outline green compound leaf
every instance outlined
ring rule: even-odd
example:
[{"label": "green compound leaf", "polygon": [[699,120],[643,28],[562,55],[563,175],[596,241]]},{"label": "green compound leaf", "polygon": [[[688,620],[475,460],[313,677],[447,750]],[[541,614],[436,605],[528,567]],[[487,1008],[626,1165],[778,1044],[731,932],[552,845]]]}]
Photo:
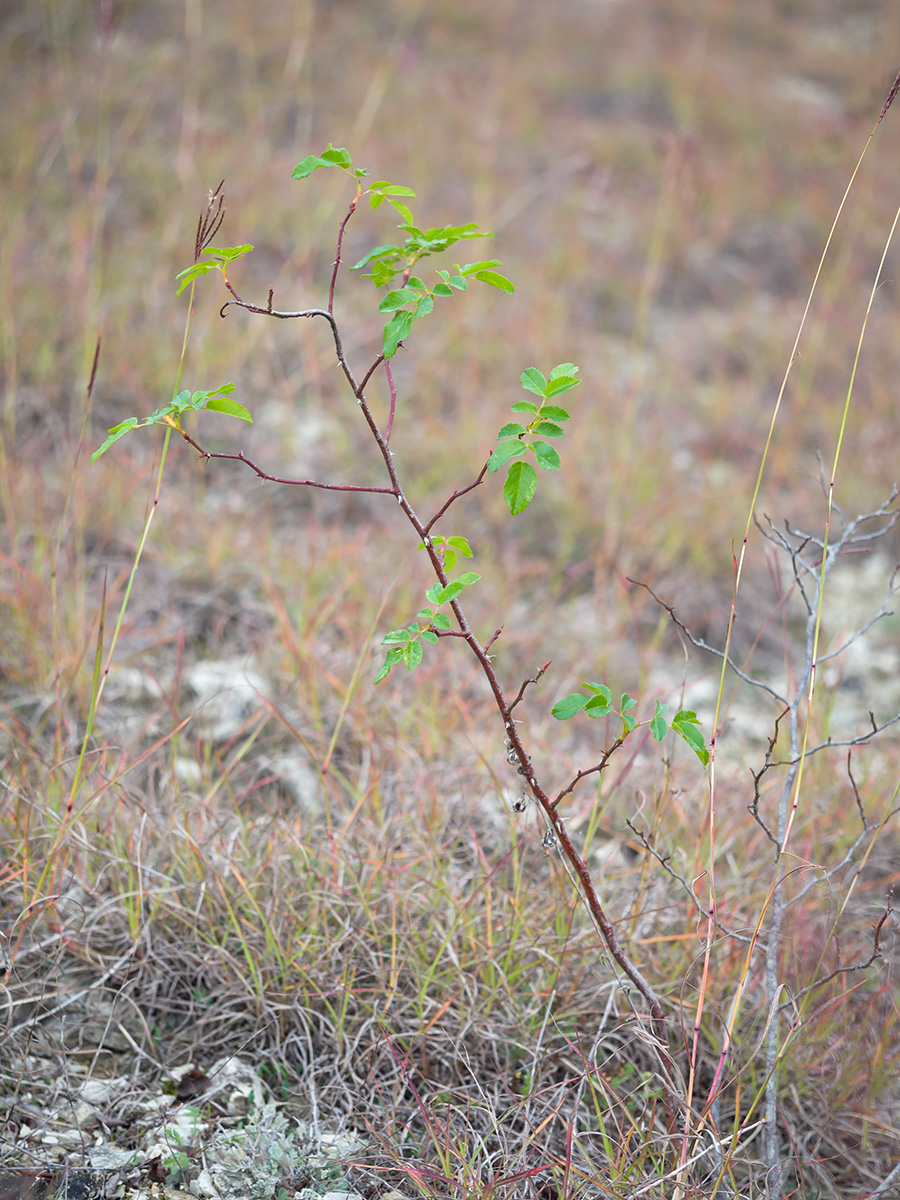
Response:
[{"label": "green compound leaf", "polygon": [[513,284],[509,279],[493,270],[484,270],[476,273],[474,277],[479,281],[486,283],[506,293],[511,294],[516,290]]},{"label": "green compound leaf", "polygon": [[299,180],[306,178],[316,170],[336,166],[349,171],[352,167],[352,160],[347,150],[343,148],[335,148],[330,142],[327,148],[321,155],[310,155],[299,163],[292,172],[292,177]]},{"label": "green compound leaf", "polygon": [[396,199],[389,199],[388,202],[397,212],[402,217],[405,222],[411,223],[413,219],[413,214],[406,204]]},{"label": "green compound leaf", "polygon": [[523,455],[525,451],[525,444],[516,438],[501,442],[492,452],[488,460],[487,468],[489,473],[494,473],[512,458]]},{"label": "green compound leaf", "polygon": [[664,715],[668,710],[668,706],[656,700],[656,709],[655,714],[649,723],[650,731],[656,742],[663,741],[668,731],[668,726]]},{"label": "green compound leaf", "polygon": [[206,397],[211,393],[197,392],[192,395],[188,388],[175,395],[172,402],[165,410],[161,409],[155,412],[150,419],[158,418],[164,412],[169,412],[174,411],[181,412],[191,407],[196,407],[201,399]]},{"label": "green compound leaf", "polygon": [[551,710],[551,715],[558,720],[567,720],[573,717],[585,707],[587,699],[583,694],[575,692],[568,695],[554,704]]},{"label": "green compound leaf", "polygon": [[543,399],[545,395],[547,386],[547,382],[543,374],[537,369],[532,367],[525,370],[520,377],[520,383],[523,388],[539,396]]},{"label": "green compound leaf", "polygon": [[549,470],[559,470],[561,465],[560,457],[555,448],[546,443],[539,441],[534,441],[531,446],[535,453],[539,465],[542,469]]},{"label": "green compound leaf", "polygon": [[420,292],[413,288],[408,286],[401,289],[389,292],[379,305],[379,312],[392,312],[406,305],[418,300],[420,296]]},{"label": "green compound leaf", "polygon": [[131,431],[139,426],[140,422],[138,418],[131,417],[109,429],[107,434],[109,435],[100,447],[94,451],[90,458],[90,466],[111,446],[117,441]]},{"label": "green compound leaf", "polygon": [[227,397],[213,397],[207,401],[205,406],[207,410],[214,411],[233,416],[252,425],[252,417],[247,409],[236,401]]},{"label": "green compound leaf", "polygon": [[[537,472],[530,462],[517,461],[511,465],[503,489],[505,499],[508,505],[511,515],[517,515],[527,508],[534,496],[537,484]],[[514,445],[522,445],[515,441]]]},{"label": "green compound leaf", "polygon": [[456,597],[466,587],[476,582],[481,578],[480,575],[474,572],[464,572],[456,581],[455,579],[439,590],[436,603],[440,604],[447,603]]},{"label": "green compound leaf", "polygon": [[350,169],[352,165],[351,157],[347,150],[343,148],[335,148],[330,142],[328,147],[322,154],[321,158],[328,165],[333,165],[341,167],[343,169]]},{"label": "green compound leaf", "polygon": [[541,417],[550,421],[556,422],[570,420],[570,413],[565,409],[557,406],[549,405],[543,405],[540,411]]},{"label": "green compound leaf", "polygon": [[680,710],[672,719],[671,726],[674,732],[681,737],[694,751],[704,766],[708,765],[710,753],[706,747],[702,733],[698,727],[700,722],[695,712],[688,710]]},{"label": "green compound leaf", "polygon": [[253,250],[253,245],[246,244],[241,246],[222,248],[210,247],[202,251],[201,260],[178,274],[176,278],[182,281],[177,291],[178,296],[190,284],[199,277],[215,270],[223,271],[235,260]]},{"label": "green compound leaf", "polygon": [[481,261],[469,263],[458,269],[465,276],[477,275],[479,273],[502,265],[499,260],[481,260]]},{"label": "green compound leaf", "polygon": [[371,271],[363,277],[368,278],[376,289],[386,286],[390,286],[394,279],[402,270],[402,264],[399,258],[392,256],[386,256],[382,259],[374,262]]},{"label": "green compound leaf", "polygon": [[405,628],[391,631],[385,635],[381,644],[386,645],[399,643],[404,644],[410,641],[410,634],[408,629]]},{"label": "green compound leaf", "polygon": [[397,254],[397,247],[390,244],[378,245],[349,269],[354,270],[358,270],[368,265],[373,262],[393,254]]},{"label": "green compound leaf", "polygon": [[411,641],[402,649],[402,660],[407,670],[413,670],[420,665],[423,657],[423,647],[420,641]]},{"label": "green compound leaf", "polygon": [[[456,564],[458,554],[468,558],[473,557],[473,553],[466,539],[458,536],[447,538],[438,535],[432,540],[436,550],[443,551],[444,568],[448,573],[452,571]],[[424,547],[421,543],[419,548]]]},{"label": "green compound leaf", "polygon": [[406,309],[395,313],[395,314],[385,328],[383,350],[385,358],[389,359],[396,353],[400,343],[409,334],[414,318],[414,314]]},{"label": "green compound leaf", "polygon": [[236,387],[232,381],[216,389],[208,391],[197,391],[192,394],[184,390],[174,398],[172,403],[167,409],[159,410],[149,419],[158,422],[170,413],[180,413],[190,410],[198,411],[204,409],[220,412],[236,417],[248,423],[252,423],[252,417],[244,406],[229,397]]},{"label": "green compound leaf", "polygon": [[438,604],[446,603],[452,600],[464,590],[465,584],[458,581],[453,581],[442,588],[438,594],[437,601]]},{"label": "green compound leaf", "polygon": [[[385,180],[381,180],[372,183],[368,189],[370,193],[379,193],[383,196],[403,196],[412,198],[416,198],[416,193],[410,188],[400,185],[393,184]],[[373,194],[372,199],[375,198]]]},{"label": "green compound leaf", "polygon": [[374,682],[377,684],[390,674],[391,669],[401,661],[403,655],[403,651],[399,646],[387,651],[383,665],[376,675]]},{"label": "green compound leaf", "polygon": [[609,715],[614,709],[607,699],[601,695],[595,695],[586,701],[585,707],[585,711],[588,716],[592,718]]},{"label": "green compound leaf", "polygon": [[564,436],[564,431],[561,426],[549,420],[541,420],[533,427],[533,433],[545,437],[556,438],[560,438]]},{"label": "green compound leaf", "polygon": [[233,416],[252,424],[252,417],[246,408],[229,397],[235,386],[232,381],[213,390],[191,392],[186,389],[178,393],[169,404],[156,410],[146,418],[140,419],[133,417],[112,427],[107,438],[100,448],[91,455],[91,464],[105,452],[111,445],[133,429],[154,424],[165,424],[176,427],[183,413],[206,408]]},{"label": "green compound leaf", "polygon": [[548,382],[547,390],[545,394],[547,398],[551,398],[579,385],[581,381],[571,377],[559,377]]},{"label": "green compound leaf", "polygon": [[475,238],[493,237],[492,233],[480,230],[475,222],[459,226],[436,227],[423,231],[409,222],[399,227],[409,234],[405,249],[419,257],[442,252],[458,241]]}]

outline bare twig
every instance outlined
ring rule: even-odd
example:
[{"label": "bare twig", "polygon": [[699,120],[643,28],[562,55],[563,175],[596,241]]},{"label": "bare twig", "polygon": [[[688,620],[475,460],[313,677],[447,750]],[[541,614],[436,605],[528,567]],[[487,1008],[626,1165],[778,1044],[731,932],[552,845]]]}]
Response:
[{"label": "bare twig", "polygon": [[355,211],[361,192],[358,186],[356,196],[349,206],[348,211],[340,223],[338,234],[336,252],[329,289],[328,311],[333,315],[334,303],[334,295],[336,282],[342,260],[341,255],[344,233],[347,225]]},{"label": "bare twig", "polygon": [[516,696],[508,707],[507,714],[511,714],[513,710],[519,703],[523,697],[527,687],[538,683],[551,665],[550,660],[538,669],[534,676],[524,680]]},{"label": "bare twig", "polygon": [[453,503],[462,496],[479,486],[483,481],[487,471],[488,464],[485,463],[475,480],[464,488],[454,491],[448,499],[428,522],[425,527],[428,532],[434,525],[446,512]]},{"label": "bare twig", "polygon": [[179,431],[185,440],[196,449],[200,458],[206,460],[229,460],[241,462],[250,468],[260,479],[286,485],[305,486],[319,489],[351,492],[376,493],[394,495],[394,489],[387,487],[326,483],[309,479],[299,479],[277,476],[267,472],[247,457],[243,451],[232,453],[208,451],[197,442],[192,436],[182,429]]},{"label": "bare twig", "polygon": [[599,763],[587,769],[579,770],[566,787],[558,793],[553,802],[554,810],[566,795],[571,793],[582,779],[595,773],[600,773],[606,768],[612,755],[624,742],[624,735],[620,735],[604,753]]},{"label": "bare twig", "polygon": [[869,968],[877,961],[883,958],[880,939],[884,923],[893,911],[893,886],[889,891],[886,907],[878,921],[873,924],[873,948],[868,958],[863,962],[845,966],[841,965],[836,968],[826,975],[813,981],[779,1006],[780,1011],[793,1006],[805,995],[823,986],[834,979],[844,975],[863,971]]},{"label": "bare twig", "polygon": [[[688,639],[694,647],[708,652],[721,659],[725,657],[725,653],[718,648],[707,643],[704,639],[696,637],[682,621],[676,615],[674,606],[670,605],[657,595],[649,585],[642,581],[626,577],[628,583],[645,589],[657,603],[668,612],[673,622]],[[741,680],[768,693],[781,704],[786,705],[788,701],[774,689],[763,681],[755,678],[742,670],[729,655],[727,659],[728,665]]]}]

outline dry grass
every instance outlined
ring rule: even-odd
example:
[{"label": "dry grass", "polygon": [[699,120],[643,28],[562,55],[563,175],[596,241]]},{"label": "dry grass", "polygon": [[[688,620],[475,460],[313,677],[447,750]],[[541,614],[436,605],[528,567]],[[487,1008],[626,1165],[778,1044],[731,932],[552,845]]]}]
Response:
[{"label": "dry grass", "polygon": [[[716,665],[692,652],[686,667],[670,623],[625,577],[647,579],[710,642],[721,642],[730,597],[732,544],[739,537],[779,381],[834,209],[893,77],[899,14],[885,1],[842,16],[830,4],[612,3],[329,3],[120,5],[51,1],[0,6],[3,181],[0,650],[1,922],[13,964],[7,983],[8,1063],[24,1049],[110,1070],[114,1055],[89,1023],[121,1027],[138,1083],[181,1061],[240,1046],[301,1112],[315,1105],[372,1131],[359,1178],[431,1194],[519,1194],[664,1195],[671,1143],[660,1130],[652,1055],[555,858],[543,855],[537,821],[508,813],[513,778],[476,673],[452,645],[414,676],[372,688],[373,644],[416,609],[427,576],[391,510],[367,500],[264,488],[221,463],[201,467],[175,446],[89,751],[77,780],[99,631],[108,643],[155,478],[156,435],[126,439],[87,472],[86,455],[113,421],[154,410],[171,392],[185,317],[172,280],[190,262],[194,223],[207,189],[226,177],[226,243],[253,242],[238,289],[291,307],[320,302],[345,193],[339,180],[290,181],[295,162],[332,140],[375,173],[416,187],[424,220],[479,220],[518,288],[512,299],[473,292],[424,325],[396,370],[401,399],[394,446],[410,492],[424,511],[477,471],[526,366],[576,360],[584,373],[560,480],[546,481],[529,517],[510,524],[496,488],[464,499],[449,530],[471,537],[483,576],[471,613],[486,628],[506,623],[498,664],[510,681],[555,660],[526,714],[533,746],[560,784],[603,746],[604,730],[556,726],[546,709],[585,673],[645,697],[712,679]],[[898,1161],[896,970],[888,921],[880,966],[814,987],[781,1069],[787,1193],[856,1197]],[[323,331],[218,315],[216,282],[200,288],[183,381],[198,388],[233,379],[257,421],[246,435],[202,416],[202,437],[224,448],[232,436],[273,469],[374,482],[379,467],[345,400]],[[869,153],[822,280],[765,481],[760,510],[818,530],[823,514],[816,451],[830,458],[867,294],[896,203],[897,113],[891,111]],[[746,810],[777,709],[740,695],[721,745],[717,877],[724,926],[707,987],[700,1092],[705,1099],[744,950],[769,882],[770,849]],[[638,822],[689,883],[707,868],[706,794],[695,763],[643,749],[603,783],[575,794],[569,821],[599,848]],[[682,888],[648,858],[617,854],[602,867],[617,923],[687,1039],[694,1016],[703,932]],[[809,889],[784,930],[785,1032],[801,991],[842,964],[865,960],[896,866],[896,833],[886,827],[843,911],[854,868]],[[895,481],[896,296],[889,268],[868,333],[837,490],[847,513],[878,505]],[[799,863],[838,864],[860,826],[843,758],[812,759],[793,843]],[[761,542],[754,543],[737,647],[767,673],[796,672],[797,621],[783,616]],[[194,719],[193,666],[239,657],[266,683],[240,730],[216,740]],[[727,1138],[759,1093],[766,1004],[762,973],[751,975],[716,1122]],[[898,762],[889,735],[852,767],[870,821],[889,808]],[[380,333],[364,285],[349,281],[338,299],[349,354],[368,360]],[[763,1177],[757,1141],[735,1148],[732,1185],[742,1196]],[[874,673],[857,686],[859,728],[896,698]],[[388,235],[382,213],[350,225],[348,260]],[[718,1166],[711,1155],[694,1165],[693,1195],[707,1195]],[[325,782],[315,804],[294,777],[298,762]],[[90,406],[85,389],[98,336],[101,360]],[[806,865],[789,885],[799,892],[815,875]]]}]

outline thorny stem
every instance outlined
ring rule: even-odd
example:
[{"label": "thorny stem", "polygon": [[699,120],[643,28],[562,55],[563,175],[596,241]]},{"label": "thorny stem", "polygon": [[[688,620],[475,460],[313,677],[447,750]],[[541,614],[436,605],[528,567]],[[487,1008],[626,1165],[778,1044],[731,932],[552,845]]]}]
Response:
[{"label": "thorny stem", "polygon": [[429,531],[433,526],[446,512],[453,503],[462,496],[473,490],[482,483],[486,474],[488,464],[486,461],[478,475],[472,483],[461,489],[455,490],[447,500],[429,521],[426,526],[426,531]]},{"label": "thorny stem", "polygon": [[501,636],[503,627],[501,625],[494,633],[485,645],[485,650],[489,651],[494,642]]},{"label": "thorny stem", "polygon": [[591,768],[578,771],[567,787],[560,791],[553,802],[553,807],[556,808],[562,799],[573,791],[579,782],[584,778],[595,773],[601,773],[606,767],[612,755],[624,743],[624,735],[618,737],[615,741],[604,753],[600,762]]},{"label": "thorny stem", "polygon": [[[396,389],[391,370],[390,363],[381,356],[385,366],[385,374],[388,381],[390,396],[390,407],[389,416],[385,432],[385,441],[389,443],[392,431],[396,405]],[[365,378],[362,385],[365,386],[366,380]]]},{"label": "thorny stem", "polygon": [[[479,663],[501,717],[512,756],[519,762],[518,771],[525,779],[567,861],[577,877],[586,907],[612,958],[641,995],[649,1008],[664,1085],[664,1101],[668,1124],[673,1128],[676,1116],[675,1066],[668,1044],[668,1031],[663,1007],[654,989],[623,948],[613,923],[603,908],[588,866],[570,838],[558,808],[559,801],[573,789],[582,776],[601,771],[622,739],[617,740],[597,765],[579,774],[554,801],[541,785],[512,714],[530,680],[525,682],[514,700],[508,701],[487,649],[499,634],[499,630],[484,647],[472,629],[457,598],[449,602],[463,638]],[[340,227],[338,249],[332,275],[328,309],[315,308],[288,312],[274,310],[270,305],[260,306],[244,301],[226,279],[226,286],[234,298],[221,307],[220,316],[233,304],[253,313],[282,320],[323,317],[331,327],[336,357],[383,458],[391,486],[383,489],[363,488],[342,490],[381,491],[395,496],[409,523],[422,541],[437,580],[445,587],[449,581],[442,561],[428,533],[455,500],[481,484],[488,468],[486,462],[473,483],[454,492],[426,524],[419,518],[403,490],[388,443],[391,424],[383,433],[374,417],[365,394],[365,387],[384,357],[380,355],[358,383],[345,355],[339,330],[333,314],[333,294],[340,262],[340,248],[345,227],[357,204],[355,199]],[[184,433],[184,437],[205,457],[230,457],[246,463],[263,479],[275,479],[251,463],[243,454],[229,455],[208,454]],[[391,422],[393,418],[393,385],[391,380]],[[310,484],[321,488],[334,485]],[[544,666],[533,682],[544,673]]]},{"label": "thorny stem", "polygon": [[199,458],[207,460],[216,459],[239,461],[246,465],[262,480],[288,485],[307,486],[320,489],[348,492],[378,493],[391,495],[395,494],[392,488],[360,485],[333,484],[307,479],[298,479],[276,476],[265,471],[245,455],[243,451],[229,453],[208,451],[185,431],[180,429],[181,436],[198,451]]},{"label": "thorny stem", "polygon": [[357,182],[357,195],[351,203],[347,213],[341,222],[338,233],[336,252],[330,284],[329,293],[328,312],[333,315],[335,286],[341,263],[341,254],[343,238],[346,227],[355,210],[362,193],[361,183]]},{"label": "thorny stem", "polygon": [[[542,677],[550,667],[551,663],[549,661],[538,670],[534,676],[524,680],[515,698],[508,707],[508,714],[512,712],[522,699],[526,690],[529,685],[537,684]],[[488,644],[488,647],[499,636],[500,630],[498,630]]]}]

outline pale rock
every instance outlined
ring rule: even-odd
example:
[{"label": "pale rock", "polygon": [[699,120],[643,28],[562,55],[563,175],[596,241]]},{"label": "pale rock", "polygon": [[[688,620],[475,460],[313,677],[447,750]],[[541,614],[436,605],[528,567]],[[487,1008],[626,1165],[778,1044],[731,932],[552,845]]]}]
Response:
[{"label": "pale rock", "polygon": [[196,697],[196,710],[194,716],[194,731],[199,737],[216,742],[227,741],[239,734],[258,711],[263,709],[267,686],[262,676],[243,659],[197,662],[185,672],[184,681],[186,689]]},{"label": "pale rock", "polygon": [[260,1077],[250,1064],[236,1056],[228,1056],[217,1060],[207,1072],[212,1082],[211,1095],[225,1090],[229,1093],[226,1103],[226,1108],[230,1116],[244,1115],[248,1110],[250,1103],[257,1108],[262,1108],[265,1102],[265,1091]]},{"label": "pale rock", "polygon": [[190,1183],[190,1191],[197,1197],[204,1197],[208,1200],[218,1200],[218,1192],[209,1171],[204,1167],[200,1171],[196,1179]]},{"label": "pale rock", "polygon": [[92,1147],[88,1150],[86,1156],[91,1167],[96,1170],[115,1170],[136,1165],[144,1156],[138,1151],[103,1143]]}]

